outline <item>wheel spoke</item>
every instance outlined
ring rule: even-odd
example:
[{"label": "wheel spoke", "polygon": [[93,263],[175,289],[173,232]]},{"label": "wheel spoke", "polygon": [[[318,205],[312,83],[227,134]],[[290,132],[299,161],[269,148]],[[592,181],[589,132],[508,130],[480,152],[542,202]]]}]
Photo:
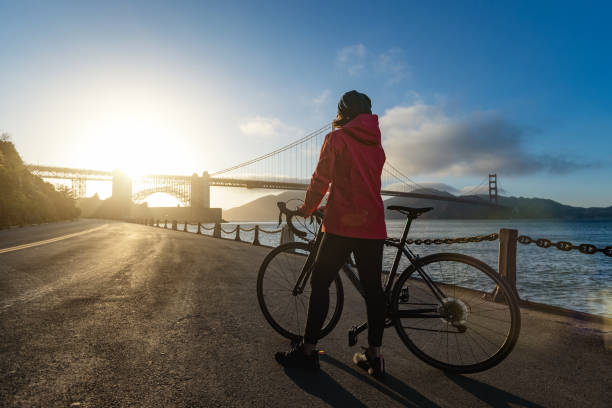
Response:
[{"label": "wheel spoke", "polygon": [[[304,326],[308,313],[308,300],[311,293],[310,287],[307,281],[302,293],[294,294],[294,289],[308,259],[308,251],[305,243],[294,243],[287,245],[279,246],[268,255],[259,271],[257,293],[261,308],[266,319],[276,331],[288,338],[295,339],[303,334]],[[338,320],[342,305],[342,291],[335,279],[329,291],[331,312],[327,313],[323,327],[322,332],[328,333]],[[304,253],[298,256],[293,252],[297,250]]]},{"label": "wheel spoke", "polygon": [[[399,277],[398,284],[393,301],[397,320],[396,325],[401,339],[414,350],[418,351],[417,356],[427,362],[440,368],[449,368],[462,373],[463,366],[467,372],[481,371],[497,363],[508,353],[514,344],[518,335],[520,320],[514,318],[520,313],[515,302],[508,298],[509,294],[503,291],[503,285],[490,268],[486,269],[477,261],[467,256],[454,254],[438,254],[422,258],[420,266],[434,284],[446,297],[437,302],[437,296],[434,291],[413,267]],[[490,293],[498,285],[506,298],[504,303],[494,302],[482,295]],[[506,353],[500,359],[498,353]],[[510,341],[510,347],[503,347]],[[405,301],[399,300],[401,294]]]}]

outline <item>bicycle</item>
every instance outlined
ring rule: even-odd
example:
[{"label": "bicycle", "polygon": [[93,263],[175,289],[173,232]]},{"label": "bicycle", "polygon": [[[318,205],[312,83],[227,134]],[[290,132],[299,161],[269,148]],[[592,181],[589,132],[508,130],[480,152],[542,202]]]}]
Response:
[{"label": "bicycle", "polygon": [[[406,241],[412,222],[420,215],[433,209],[390,206],[387,209],[398,211],[407,217],[401,239],[386,238],[385,245],[397,248],[391,270],[382,274],[386,276],[383,288],[387,302],[386,328],[394,326],[401,340],[418,358],[435,367],[452,373],[471,373],[483,371],[497,365],[510,354],[518,339],[521,323],[520,310],[517,295],[497,272],[480,260],[463,254],[447,253],[436,253],[421,258],[407,246]],[[306,240],[307,233],[297,228],[292,221],[297,212],[288,210],[284,202],[279,202],[279,223],[284,213],[288,226],[295,235],[307,241],[285,243],[275,248],[266,256],[259,269],[257,283],[257,294],[260,307],[267,321],[278,333],[294,342],[301,340],[306,318],[309,295],[308,284],[317,250],[323,235],[321,228],[323,214],[319,209],[313,214],[318,226],[314,239]],[[320,339],[329,334],[339,321],[343,308],[344,294],[340,272],[330,287],[330,307],[321,331]],[[342,270],[361,295],[364,296],[351,254]],[[360,333],[367,329],[367,323],[352,327],[348,334],[349,346],[354,346]],[[411,263],[397,276],[402,255]]]}]

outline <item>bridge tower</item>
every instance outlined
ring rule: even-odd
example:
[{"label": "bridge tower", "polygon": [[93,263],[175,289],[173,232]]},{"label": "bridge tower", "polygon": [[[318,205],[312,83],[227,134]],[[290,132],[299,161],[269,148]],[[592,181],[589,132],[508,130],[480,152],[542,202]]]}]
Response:
[{"label": "bridge tower", "polygon": [[132,180],[128,175],[124,173],[119,170],[114,170],[112,177],[112,198],[115,203],[119,206],[120,211],[124,214],[128,211],[132,202]]},{"label": "bridge tower", "polygon": [[208,172],[204,172],[200,178],[195,172],[192,176],[191,181],[191,189],[190,206],[195,209],[206,209],[210,208],[210,177]]},{"label": "bridge tower", "polygon": [[491,201],[495,201],[495,203],[498,203],[498,196],[497,179],[497,175],[495,174],[489,174],[489,200]]}]

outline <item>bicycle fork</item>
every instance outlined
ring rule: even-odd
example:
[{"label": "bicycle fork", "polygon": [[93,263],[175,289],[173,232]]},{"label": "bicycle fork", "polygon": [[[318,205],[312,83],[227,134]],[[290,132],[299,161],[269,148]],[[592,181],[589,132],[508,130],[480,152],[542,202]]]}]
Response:
[{"label": "bicycle fork", "polygon": [[300,294],[302,294],[310,276],[311,272],[311,264],[310,260],[307,260],[303,267],[299,277],[297,280],[292,292],[293,296],[297,296]]}]

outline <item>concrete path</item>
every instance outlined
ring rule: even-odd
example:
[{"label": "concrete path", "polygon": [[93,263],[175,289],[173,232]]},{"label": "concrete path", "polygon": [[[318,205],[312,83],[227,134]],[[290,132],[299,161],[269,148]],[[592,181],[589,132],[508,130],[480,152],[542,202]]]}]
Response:
[{"label": "concrete path", "polygon": [[185,233],[131,224],[83,221],[0,232],[0,249],[101,227],[91,232],[29,248],[0,253],[0,405],[5,407],[68,406],[92,407],[121,406],[158,407],[236,406],[285,407],[289,406],[382,407],[398,406],[421,407],[556,407],[609,406],[612,399],[612,329],[604,325],[523,309],[523,330],[518,344],[510,358],[485,373],[452,377],[421,362],[404,347],[392,328],[385,333],[385,353],[389,378],[383,383],[373,380],[354,367],[350,359],[355,350],[346,346],[346,331],[365,317],[365,307],[349,285],[343,316],[335,331],[321,343],[327,354],[322,358],[322,371],[316,376],[284,370],[274,362],[273,352],[287,347],[287,342],[269,327],[258,308],[255,289],[257,268],[269,249]]}]

